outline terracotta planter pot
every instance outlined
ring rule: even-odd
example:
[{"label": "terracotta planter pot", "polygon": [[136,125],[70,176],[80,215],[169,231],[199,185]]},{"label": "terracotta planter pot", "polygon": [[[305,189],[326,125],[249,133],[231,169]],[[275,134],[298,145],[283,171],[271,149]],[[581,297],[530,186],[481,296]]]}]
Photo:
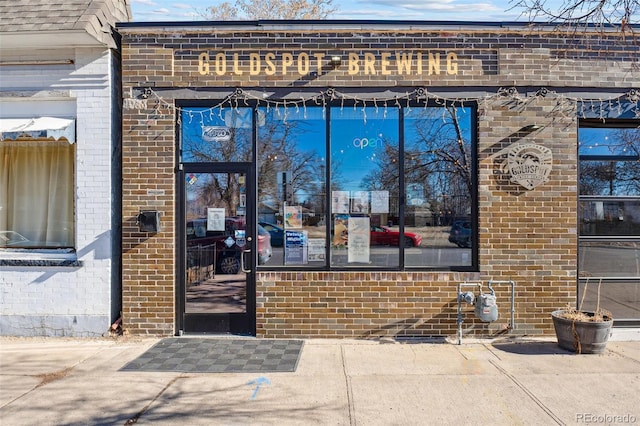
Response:
[{"label": "terracotta planter pot", "polygon": [[[563,318],[564,310],[558,310],[551,313],[557,338],[558,344],[561,348],[581,354],[599,354],[605,351],[607,342],[611,333],[611,329],[613,322],[612,317],[605,317],[602,322],[578,321]],[[593,312],[583,312],[588,315],[593,317]]]}]

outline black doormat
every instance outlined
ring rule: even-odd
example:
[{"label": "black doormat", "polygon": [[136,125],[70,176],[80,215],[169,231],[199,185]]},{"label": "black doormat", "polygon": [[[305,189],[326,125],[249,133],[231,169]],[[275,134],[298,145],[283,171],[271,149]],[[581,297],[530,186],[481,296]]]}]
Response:
[{"label": "black doormat", "polygon": [[207,373],[295,372],[303,344],[302,340],[211,338],[203,338],[181,337],[163,339],[137,358],[124,366],[120,371],[174,372]]}]

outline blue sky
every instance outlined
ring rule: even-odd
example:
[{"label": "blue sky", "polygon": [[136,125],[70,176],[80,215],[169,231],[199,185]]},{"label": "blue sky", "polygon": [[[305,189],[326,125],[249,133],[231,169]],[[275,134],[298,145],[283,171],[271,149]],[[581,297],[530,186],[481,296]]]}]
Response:
[{"label": "blue sky", "polygon": [[[521,15],[519,10],[508,10],[512,7],[508,0],[354,0],[334,0],[334,4],[339,9],[330,19],[372,19],[395,20],[436,20],[459,21],[507,21],[526,20]],[[161,21],[187,21],[202,20],[203,15],[207,8],[223,2],[215,0],[193,0],[189,3],[172,0],[131,0],[134,21],[138,22]]]}]

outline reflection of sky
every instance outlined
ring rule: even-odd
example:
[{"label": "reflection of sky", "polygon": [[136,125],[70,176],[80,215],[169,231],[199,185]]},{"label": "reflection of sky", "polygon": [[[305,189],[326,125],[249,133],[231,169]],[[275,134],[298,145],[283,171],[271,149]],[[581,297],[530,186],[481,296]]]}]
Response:
[{"label": "reflection of sky", "polygon": [[[442,161],[443,155],[425,154],[429,150],[443,150],[450,158],[460,160],[462,155],[457,145],[457,134],[451,114],[447,109],[439,107],[431,107],[429,108],[414,108],[409,111],[405,110],[405,121],[404,126],[406,167],[413,166],[418,162],[438,161],[439,165],[436,169],[441,172],[452,170],[453,166],[450,161]],[[405,169],[407,204],[419,204],[423,197],[431,198],[435,195],[450,192],[449,178],[440,173],[435,172],[431,173],[425,178],[423,172],[418,169],[417,174],[420,178]],[[473,120],[473,108],[459,107],[456,111],[457,120],[463,140],[466,154],[471,158],[472,148],[471,127],[475,120]],[[423,190],[430,187],[428,194]],[[418,179],[417,183],[411,180]],[[426,180],[422,183],[420,179]],[[419,156],[414,159],[415,155]]]},{"label": "reflection of sky", "polygon": [[[406,150],[417,149],[424,146],[424,135],[420,135],[417,130],[417,126],[423,129],[432,129],[433,132],[438,131],[437,139],[456,138],[455,130],[452,117],[444,108],[433,107],[431,108],[414,108],[409,112],[405,112],[405,125],[404,129]],[[456,111],[459,126],[465,143],[470,145],[471,141],[471,135],[470,131],[472,123],[472,109],[467,107],[458,107]],[[446,133],[442,131],[445,129]],[[436,138],[433,134],[431,135]]]},{"label": "reflection of sky", "polygon": [[[331,156],[334,170],[338,172],[333,181],[337,178],[342,190],[360,190],[363,179],[373,171],[379,170],[380,164],[391,160],[384,151],[384,143],[390,143],[397,148],[399,141],[399,110],[394,107],[368,107],[336,106],[331,108]],[[313,152],[316,159],[325,165],[326,117],[322,107],[294,106],[285,107],[259,107],[257,119],[259,140],[283,138],[285,127],[289,131],[287,145],[289,149],[295,146],[296,152]],[[242,140],[250,138],[251,108],[195,108],[183,108],[181,117],[184,160],[189,161],[189,148],[198,148],[203,145],[211,149],[219,143],[203,141],[202,134],[204,126],[235,127],[237,132],[242,131]],[[443,108],[414,108],[405,110],[405,128],[407,150],[426,148],[416,129],[417,124],[424,130],[433,126],[430,131],[440,131],[438,138],[455,138],[451,118]],[[471,108],[458,108],[459,123],[466,143],[470,143],[470,128],[473,122]],[[230,121],[230,112],[235,112],[236,122]],[[444,127],[448,133],[441,133]]]},{"label": "reflection of sky", "polygon": [[[287,151],[292,153],[294,146],[296,153],[302,154],[313,153],[313,164],[326,166],[326,121],[321,107],[314,107],[294,106],[285,108],[268,108],[260,107],[259,114],[265,117],[265,126],[259,124],[258,133],[258,149],[261,149],[260,141],[270,140],[280,140],[285,137],[285,131],[287,131]],[[301,201],[309,199],[315,193],[309,193],[304,190],[308,188],[297,188],[296,193],[297,199]],[[319,186],[324,184],[323,174],[315,170],[311,177],[316,179],[312,182]],[[278,161],[284,162],[284,153],[276,153]],[[283,166],[279,163],[277,172],[283,172]]]},{"label": "reflection of sky", "polygon": [[331,111],[331,150],[332,162],[338,164],[342,190],[356,190],[360,189],[361,180],[372,171],[378,168],[378,161],[389,161],[384,156],[384,142],[398,145],[398,110],[394,108],[359,107],[355,109],[351,107],[334,107]]},{"label": "reflection of sky", "polygon": [[[284,123],[297,122],[295,128],[295,132],[289,136],[290,142],[294,143],[299,151],[308,152],[314,151],[320,159],[324,159],[325,153],[325,132],[326,124],[321,107],[294,107],[282,108],[260,108],[261,114],[264,114],[267,122],[280,122]],[[282,137],[284,134],[276,130],[275,137]],[[284,131],[284,126],[279,127]]]},{"label": "reflection of sky", "polygon": [[579,155],[607,155],[636,156],[639,154],[637,150],[640,145],[640,141],[636,141],[636,146],[634,147],[624,143],[619,137],[620,129],[610,128],[580,128],[578,133],[579,147]]},{"label": "reflection of sky", "polygon": [[[192,107],[193,108],[182,108],[180,118],[181,124],[182,161],[189,162],[205,161],[194,154],[203,154],[209,159],[206,161],[247,161],[250,157],[250,150],[252,119],[252,108],[214,108]],[[225,150],[225,142],[217,140],[203,140],[203,132],[205,127],[209,127],[233,129],[233,137],[236,148],[231,152]]]}]

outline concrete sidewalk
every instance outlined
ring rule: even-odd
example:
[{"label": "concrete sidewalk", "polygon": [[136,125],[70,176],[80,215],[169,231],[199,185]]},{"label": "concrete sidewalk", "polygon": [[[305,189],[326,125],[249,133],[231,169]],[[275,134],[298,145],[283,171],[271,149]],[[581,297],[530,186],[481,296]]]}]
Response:
[{"label": "concrete sidewalk", "polygon": [[305,340],[297,370],[292,373],[193,374],[119,371],[123,366],[143,353],[159,340],[128,337],[114,339],[0,338],[0,425],[26,425],[222,424],[335,425],[482,425],[627,424],[640,423],[640,342],[609,342],[606,353],[601,355],[576,355],[559,349],[554,340],[463,341],[462,345],[447,343],[394,344],[355,340]]}]

